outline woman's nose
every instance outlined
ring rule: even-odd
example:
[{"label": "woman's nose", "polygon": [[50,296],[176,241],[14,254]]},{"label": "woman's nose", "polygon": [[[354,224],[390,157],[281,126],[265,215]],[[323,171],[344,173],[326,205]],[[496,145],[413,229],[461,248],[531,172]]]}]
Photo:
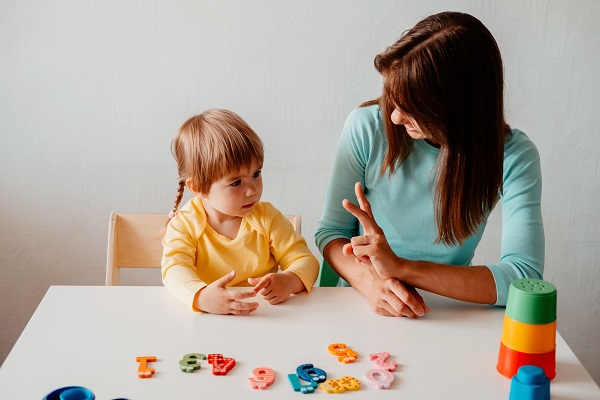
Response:
[{"label": "woman's nose", "polygon": [[401,125],[408,124],[410,121],[406,116],[397,109],[394,109],[394,110],[391,115],[391,119],[394,124],[397,125]]}]

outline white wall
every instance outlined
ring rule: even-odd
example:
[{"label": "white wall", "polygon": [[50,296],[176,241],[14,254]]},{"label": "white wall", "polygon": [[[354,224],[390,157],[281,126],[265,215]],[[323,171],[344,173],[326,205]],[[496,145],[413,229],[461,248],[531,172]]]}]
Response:
[{"label": "white wall", "polygon": [[[187,117],[213,107],[229,108],[241,114],[262,137],[266,146],[264,199],[272,202],[285,212],[302,212],[304,233],[316,254],[313,238],[341,127],[350,109],[380,93],[380,80],[372,66],[372,58],[422,17],[443,10],[467,11],[479,17],[497,37],[505,62],[509,122],[529,134],[540,150],[544,177],[543,208],[547,239],[546,278],[559,288],[559,330],[598,383],[600,379],[600,325],[599,212],[600,136],[600,77],[596,61],[600,56],[600,4],[596,1],[383,1],[379,0],[297,1],[266,0],[262,1],[129,1],[5,0],[0,3],[0,201],[0,360],[4,359],[50,284],[103,285],[108,212],[169,212],[175,195],[177,173],[168,147],[173,134]],[[477,261],[493,262],[498,253],[499,223],[496,214],[477,255]]]}]

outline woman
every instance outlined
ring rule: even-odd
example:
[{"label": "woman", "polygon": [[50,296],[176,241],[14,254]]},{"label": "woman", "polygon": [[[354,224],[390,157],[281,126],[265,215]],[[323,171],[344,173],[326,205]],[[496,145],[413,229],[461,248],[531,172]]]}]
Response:
[{"label": "woman", "polygon": [[[542,278],[544,258],[544,236],[540,205],[542,184],[539,155],[535,146],[523,132],[509,127],[504,118],[502,60],[497,44],[489,31],[478,19],[465,13],[445,12],[425,18],[375,59],[375,66],[384,79],[383,92],[379,99],[364,104],[350,114],[344,127],[315,240],[325,259],[345,281],[365,295],[374,311],[382,315],[420,317],[429,310],[415,288],[469,302],[505,305],[510,281],[523,277]],[[502,243],[500,261],[474,267],[471,262],[490,213],[499,200],[502,207]],[[353,195],[353,187],[360,208],[348,201]]]}]

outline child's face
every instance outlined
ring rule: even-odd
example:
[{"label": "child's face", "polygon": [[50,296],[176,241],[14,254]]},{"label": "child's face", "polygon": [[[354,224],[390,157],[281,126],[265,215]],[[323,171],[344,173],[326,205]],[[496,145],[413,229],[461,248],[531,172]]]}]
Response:
[{"label": "child's face", "polygon": [[243,167],[239,171],[232,173],[213,183],[208,193],[199,195],[203,199],[203,203],[208,212],[219,214],[220,217],[242,217],[250,213],[262,196],[263,186],[260,166],[255,161],[248,167]]}]

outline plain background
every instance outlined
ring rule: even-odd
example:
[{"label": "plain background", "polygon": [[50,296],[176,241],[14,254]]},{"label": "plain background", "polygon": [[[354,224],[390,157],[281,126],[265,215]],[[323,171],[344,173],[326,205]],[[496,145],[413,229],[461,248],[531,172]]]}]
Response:
[{"label": "plain background", "polygon": [[[184,120],[209,108],[228,108],[240,114],[261,135],[266,147],[263,200],[273,202],[282,212],[303,214],[303,234],[319,258],[313,239],[341,128],[348,113],[362,102],[378,96],[382,82],[373,67],[373,57],[423,17],[444,10],[465,11],[478,17],[495,34],[505,61],[507,115],[509,124],[526,132],[537,145],[541,155],[544,184],[543,211],[546,233],[545,279],[555,283],[559,291],[558,330],[594,378],[600,383],[600,322],[599,215],[600,76],[597,65],[600,53],[600,1],[394,1],[370,0],[306,1],[269,0],[261,1],[134,1],[0,0],[0,279],[0,361],[3,361],[50,285],[103,285],[109,212],[169,212],[177,191],[177,174],[170,150],[170,139]],[[474,262],[492,263],[498,260],[501,210],[495,210]]]}]

